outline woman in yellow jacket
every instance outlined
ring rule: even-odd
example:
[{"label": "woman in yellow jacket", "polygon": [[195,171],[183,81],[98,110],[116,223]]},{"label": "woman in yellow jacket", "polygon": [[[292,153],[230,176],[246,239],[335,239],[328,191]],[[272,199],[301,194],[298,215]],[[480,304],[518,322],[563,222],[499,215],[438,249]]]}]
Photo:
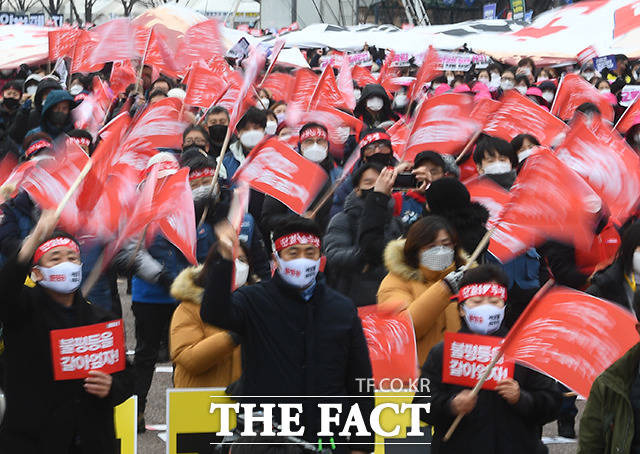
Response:
[{"label": "woman in yellow jacket", "polygon": [[406,239],[391,241],[386,248],[384,255],[385,265],[389,272],[380,285],[377,296],[378,304],[382,306],[400,305],[395,310],[407,310],[413,322],[416,338],[419,367],[423,364],[431,348],[443,339],[445,331],[457,332],[460,328],[460,320],[456,304],[449,299],[457,290],[456,282],[462,275],[454,270],[465,263],[464,254],[459,247],[456,233],[444,218],[437,216],[428,216],[415,222],[409,230]]},{"label": "woman in yellow jacket", "polygon": [[[224,330],[203,322],[200,316],[200,307],[205,283],[203,281],[207,271],[202,272],[203,266],[186,268],[176,278],[171,288],[171,295],[181,302],[173,314],[170,330],[170,353],[174,366],[174,384],[175,388],[196,387],[225,387],[240,378],[242,370],[241,361],[240,342],[237,334]],[[236,287],[244,285],[250,272],[245,253],[241,252],[236,262]]]}]

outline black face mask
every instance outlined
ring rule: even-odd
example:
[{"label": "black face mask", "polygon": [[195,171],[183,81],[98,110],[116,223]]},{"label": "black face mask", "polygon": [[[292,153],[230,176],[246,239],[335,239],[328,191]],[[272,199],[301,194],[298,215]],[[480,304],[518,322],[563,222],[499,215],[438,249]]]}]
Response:
[{"label": "black face mask", "polygon": [[3,100],[3,104],[10,110],[14,110],[19,107],[19,101],[18,99],[10,98],[4,98]]},{"label": "black face mask", "polygon": [[203,154],[203,155],[207,155],[206,149],[203,147],[193,144],[183,148],[182,153],[189,152],[197,152]]},{"label": "black face mask", "polygon": [[213,125],[208,128],[209,134],[213,142],[217,143],[221,143],[223,142],[227,132],[227,125]]},{"label": "black face mask", "polygon": [[60,128],[62,127],[68,122],[69,114],[62,112],[54,112],[50,113],[49,118],[50,122],[55,126]]},{"label": "black face mask", "polygon": [[377,153],[365,158],[366,162],[369,163],[376,163],[380,164],[384,166],[388,166],[391,165],[391,161],[392,155],[391,153]]},{"label": "black face mask", "polygon": [[371,188],[367,189],[360,189],[360,198],[362,199],[366,199],[368,195],[374,192],[374,188]]}]

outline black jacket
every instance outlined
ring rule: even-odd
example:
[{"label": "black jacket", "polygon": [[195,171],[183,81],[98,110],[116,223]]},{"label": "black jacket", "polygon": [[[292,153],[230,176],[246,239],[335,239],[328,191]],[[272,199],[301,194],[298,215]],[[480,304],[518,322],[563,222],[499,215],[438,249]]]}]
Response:
[{"label": "black jacket", "polygon": [[24,139],[28,131],[41,126],[41,116],[43,101],[42,99],[46,90],[56,90],[63,89],[55,79],[47,77],[40,81],[36,92],[33,98],[33,102],[25,102],[16,115],[14,123],[9,132],[11,137],[17,144],[22,145]]},{"label": "black jacket", "polygon": [[469,206],[463,209],[457,210],[446,210],[442,212],[432,213],[445,217],[454,228],[457,233],[461,245],[465,252],[470,255],[473,253],[487,231],[485,226],[489,216],[488,210],[482,205],[476,202],[471,202]]},{"label": "black jacket", "polygon": [[323,241],[327,264],[326,272],[329,284],[338,291],[351,299],[358,306],[376,304],[376,295],[379,285],[387,273],[382,256],[388,242],[401,236],[403,232],[401,221],[393,217],[393,200],[385,194],[374,192],[362,199],[353,192],[346,199],[344,210],[332,218]]},{"label": "black jacket", "polygon": [[[467,388],[455,385],[442,383],[443,357],[444,342],[439,342],[430,352],[422,369],[421,378],[429,378],[429,395],[416,395],[413,403],[431,403],[430,412],[426,414],[421,412],[421,420],[434,426],[432,454],[460,453],[471,454],[535,454],[540,442],[540,426],[557,418],[561,403],[561,394],[555,381],[539,373],[515,364],[514,378],[520,386],[521,398],[515,405],[511,405],[493,390],[480,390],[475,408],[464,417],[448,442],[441,441],[455,418],[450,409],[450,402],[458,393]],[[463,323],[463,332],[470,332]]]},{"label": "black jacket", "polygon": [[6,389],[7,409],[0,431],[0,451],[8,453],[38,454],[43,453],[68,453],[75,437],[81,440],[82,449],[78,452],[85,454],[96,453],[112,454],[115,450],[114,413],[113,408],[126,400],[133,393],[133,384],[128,370],[113,374],[113,382],[110,394],[102,399],[87,393],[83,387],[83,380],[53,381],[50,341],[50,331],[108,321],[114,318],[111,314],[89,303],[77,291],[72,306],[68,310],[52,299],[39,285],[32,288],[23,285],[30,270],[29,265],[19,264],[14,255],[0,271],[0,285],[2,289],[0,300],[0,320],[4,326],[6,377]]},{"label": "black jacket", "polygon": [[[366,127],[376,127],[381,123],[388,121],[396,121],[399,117],[391,108],[391,102],[384,88],[378,84],[367,84],[362,90],[361,95],[354,109],[354,116],[362,120]],[[380,97],[383,101],[383,107],[377,114],[376,119],[367,111],[366,106],[367,100],[372,97]]]},{"label": "black jacket", "polygon": [[571,245],[557,241],[549,240],[537,248],[543,261],[540,268],[541,272],[540,279],[541,284],[549,278],[553,278],[557,284],[567,286],[579,290],[583,289],[588,280],[588,276],[581,272],[576,262],[576,253],[575,248]]},{"label": "black jacket", "polygon": [[34,203],[29,196],[27,192],[21,190],[15,198],[10,199],[0,206],[2,217],[0,221],[0,254],[5,257],[10,257],[17,252],[22,242],[26,237],[35,225],[40,215],[40,209]]},{"label": "black jacket", "polygon": [[[298,290],[284,282],[277,273],[270,281],[240,288],[231,294],[232,262],[218,257],[211,267],[202,300],[201,315],[204,322],[239,333],[242,339],[243,373],[237,395],[254,396],[354,396],[350,398],[327,397],[327,401],[341,402],[345,411],[351,403],[358,403],[366,420],[374,402],[371,397],[356,397],[373,395],[365,389],[360,392],[356,379],[373,377],[367,345],[356,309],[351,301],[328,287],[320,276],[310,301],[305,301]],[[305,440],[316,443],[319,429],[318,399],[306,398],[303,403],[301,422],[305,427]],[[283,402],[282,398],[275,399],[254,397],[242,399],[256,403]],[[370,443],[373,439],[366,438],[363,442]],[[363,450],[370,450],[368,445]]]},{"label": "black jacket", "polygon": [[592,278],[589,287],[585,290],[588,294],[614,302],[622,306],[627,309],[633,308],[633,301],[637,294],[633,292],[627,283],[624,274],[623,266],[620,260],[618,259],[608,267],[594,274]]}]

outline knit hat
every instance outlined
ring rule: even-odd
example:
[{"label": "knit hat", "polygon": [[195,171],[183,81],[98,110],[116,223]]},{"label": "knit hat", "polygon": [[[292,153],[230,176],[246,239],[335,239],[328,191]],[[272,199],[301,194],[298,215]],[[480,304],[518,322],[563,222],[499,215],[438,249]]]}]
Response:
[{"label": "knit hat", "polygon": [[454,178],[446,177],[433,182],[426,191],[425,195],[429,209],[432,214],[440,214],[445,212],[463,209],[469,206],[471,202],[469,192],[461,182]]}]

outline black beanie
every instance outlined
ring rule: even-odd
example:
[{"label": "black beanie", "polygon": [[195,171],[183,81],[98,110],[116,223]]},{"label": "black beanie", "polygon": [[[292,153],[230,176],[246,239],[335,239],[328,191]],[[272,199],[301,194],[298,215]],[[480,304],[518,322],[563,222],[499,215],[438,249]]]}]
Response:
[{"label": "black beanie", "polygon": [[454,178],[446,177],[433,182],[426,191],[425,195],[429,209],[432,214],[437,214],[464,209],[470,205],[470,195],[467,189],[461,182]]}]

